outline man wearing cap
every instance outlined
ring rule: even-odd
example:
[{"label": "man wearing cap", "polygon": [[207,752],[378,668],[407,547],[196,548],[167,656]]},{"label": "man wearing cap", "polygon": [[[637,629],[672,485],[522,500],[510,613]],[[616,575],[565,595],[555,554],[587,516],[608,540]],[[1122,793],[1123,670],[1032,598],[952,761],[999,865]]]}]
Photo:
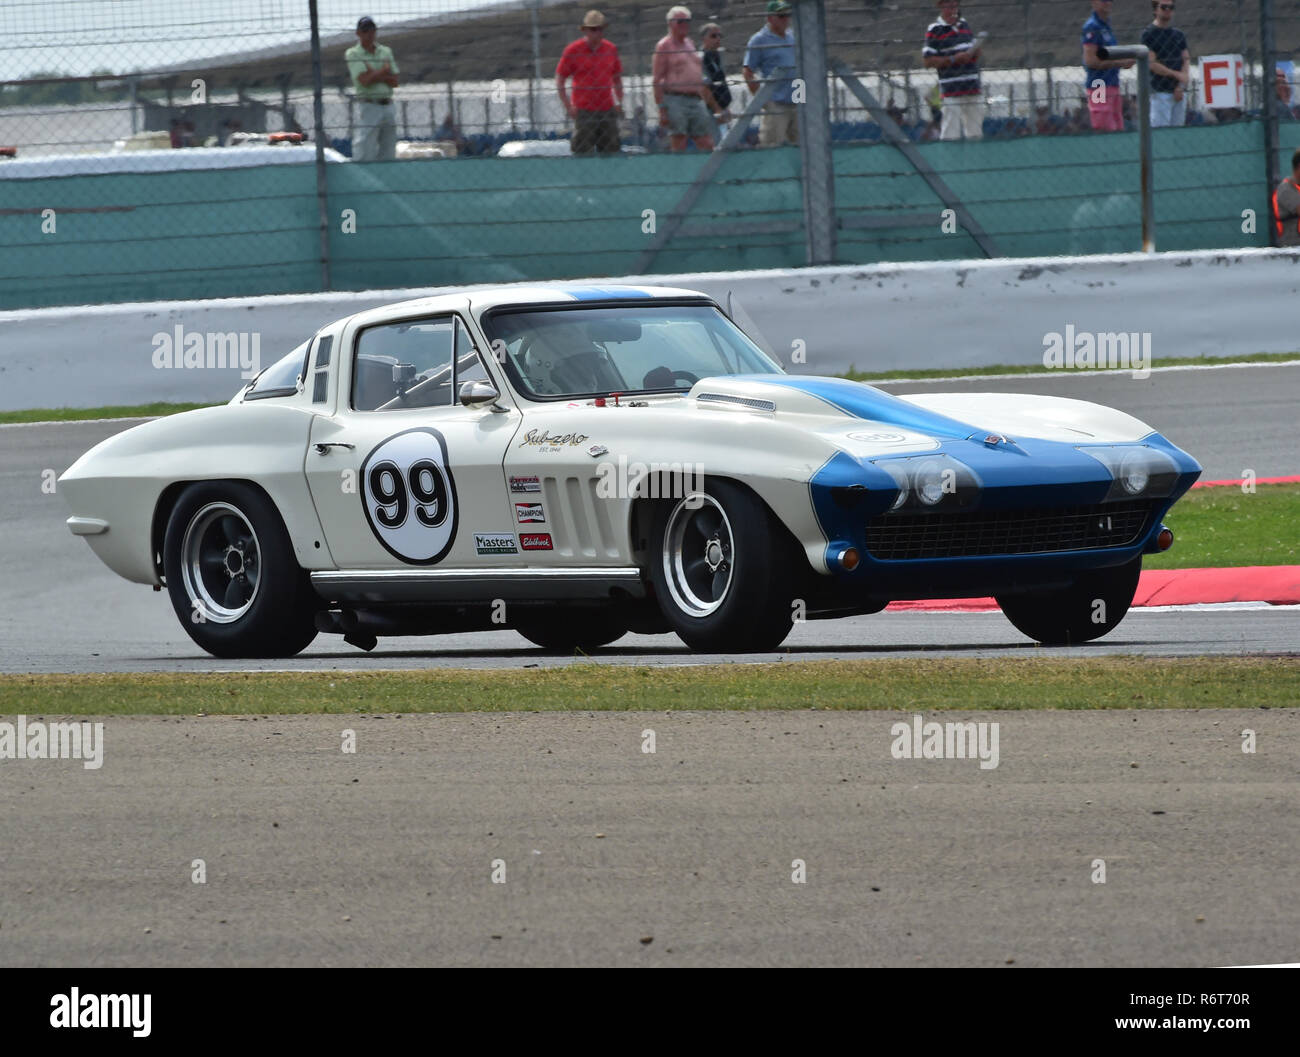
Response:
[{"label": "man wearing cap", "polygon": [[775,92],[765,107],[760,122],[760,146],[775,146],[798,141],[797,115],[793,97],[796,64],[794,31],[790,28],[792,7],[786,0],[769,0],[766,7],[766,26],[748,40],[742,73],[751,94],[757,94],[763,81],[775,81]]},{"label": "man wearing cap", "polygon": [[656,45],[653,58],[653,92],[658,109],[660,125],[669,129],[670,149],[675,152],[683,151],[689,136],[699,151],[711,151],[714,145],[713,134],[716,129],[716,117],[723,113],[705,82],[701,58],[689,36],[691,17],[689,9],[683,6],[674,6],[667,12],[668,32]]},{"label": "man wearing cap", "polygon": [[[604,37],[608,22],[599,10],[589,10],[581,23],[582,37],[565,47],[556,70],[556,88],[565,112],[575,122],[570,151],[576,154],[596,152],[603,154],[618,153],[620,149],[619,118],[623,100],[622,67],[617,47]],[[566,81],[571,77],[573,81],[572,99],[566,90]]]},{"label": "man wearing cap", "polygon": [[376,42],[376,25],[371,17],[363,17],[358,22],[356,32],[359,43],[346,50],[345,57],[357,101],[360,105],[359,123],[353,145],[352,158],[357,161],[390,160],[395,159],[396,129],[393,101],[393,90],[398,84],[398,68],[392,49]]}]

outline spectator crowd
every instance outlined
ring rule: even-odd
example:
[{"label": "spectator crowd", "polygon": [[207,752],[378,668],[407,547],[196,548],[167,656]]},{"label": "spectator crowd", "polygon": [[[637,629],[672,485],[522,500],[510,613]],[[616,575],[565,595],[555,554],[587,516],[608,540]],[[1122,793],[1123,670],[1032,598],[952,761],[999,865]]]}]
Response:
[{"label": "spectator crowd", "polygon": [[[723,26],[711,21],[696,29],[690,8],[675,4],[665,12],[665,33],[654,46],[651,69],[654,114],[639,106],[627,115],[617,27],[601,10],[587,10],[578,27],[578,37],[566,45],[555,68],[555,90],[569,124],[569,147],[573,154],[614,154],[630,143],[639,149],[712,151],[724,140],[737,117],[764,91],[756,128],[735,137],[746,145],[769,147],[798,143],[798,61],[789,0],[766,0],[763,20],[746,38],[736,77],[728,72]],[[980,140],[989,120],[1006,135],[1120,131],[1135,124],[1135,99],[1121,90],[1120,71],[1133,68],[1135,60],[1106,54],[1118,41],[1112,23],[1114,0],[1080,0],[1092,8],[1078,28],[1082,105],[1061,115],[1042,105],[1031,119],[989,119],[981,68],[987,32],[977,32],[963,14],[960,0],[936,0],[936,15],[923,33],[920,63],[937,77],[925,99],[931,118],[928,127],[913,126],[912,134],[921,139]],[[394,158],[396,122],[392,103],[400,72],[393,50],[377,42],[375,21],[366,16],[357,23],[357,41],[344,56],[359,112],[352,152],[358,161]],[[1175,25],[1176,0],[1151,0],[1151,22],[1141,29],[1125,27],[1124,41],[1139,39],[1149,50],[1150,123],[1157,129],[1187,124],[1192,55],[1187,35]],[[1279,70],[1278,94],[1284,117],[1300,116],[1285,75]],[[436,138],[463,146],[467,143],[449,114]],[[890,109],[890,116],[903,125],[903,111]],[[1231,111],[1220,113],[1216,120],[1233,120]]]}]

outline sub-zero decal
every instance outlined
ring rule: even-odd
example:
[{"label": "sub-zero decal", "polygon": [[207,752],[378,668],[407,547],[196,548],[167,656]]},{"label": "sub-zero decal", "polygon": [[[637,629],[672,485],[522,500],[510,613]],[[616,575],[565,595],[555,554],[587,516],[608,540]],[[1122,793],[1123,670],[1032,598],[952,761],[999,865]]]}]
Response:
[{"label": "sub-zero decal", "polygon": [[413,564],[434,564],[446,556],[455,539],[458,520],[458,506],[454,479],[449,466],[445,440],[439,431],[419,427],[389,438],[376,447],[362,463],[360,492],[367,521],[381,545],[400,560]]},{"label": "sub-zero decal", "polygon": [[517,446],[518,448],[529,447],[535,448],[542,453],[556,453],[568,448],[577,447],[589,439],[588,435],[579,433],[551,434],[547,430],[531,429],[525,434],[524,438]]},{"label": "sub-zero decal", "polygon": [[518,523],[544,523],[546,519],[543,506],[540,502],[536,503],[523,503],[515,502],[515,510]]},{"label": "sub-zero decal", "polygon": [[516,554],[517,550],[514,533],[475,533],[475,547],[478,555],[497,555]]},{"label": "sub-zero decal", "polygon": [[552,550],[554,545],[550,533],[533,533],[520,533],[519,542],[522,550]]},{"label": "sub-zero decal", "polygon": [[540,479],[536,476],[510,476],[509,481],[510,490],[512,494],[541,493]]}]

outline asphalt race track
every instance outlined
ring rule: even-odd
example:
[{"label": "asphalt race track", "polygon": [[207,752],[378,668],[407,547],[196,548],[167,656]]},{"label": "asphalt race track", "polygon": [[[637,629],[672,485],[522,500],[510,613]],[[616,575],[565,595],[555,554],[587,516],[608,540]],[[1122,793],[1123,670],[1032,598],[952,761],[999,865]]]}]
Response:
[{"label": "asphalt race track", "polygon": [[[199,651],[179,627],[166,596],[116,578],[63,525],[68,511],[59,495],[42,492],[42,470],[61,472],[91,445],[132,423],[119,421],[0,428],[0,573],[8,603],[0,614],[0,671],[75,672],[266,668],[246,662],[218,662]],[[940,383],[940,388],[964,387],[1078,396],[1123,408],[1158,427],[1203,462],[1206,479],[1237,477],[1247,467],[1262,477],[1295,474],[1300,458],[1293,411],[1300,401],[1300,366],[1158,372],[1148,379],[1070,375]],[[791,658],[890,656],[930,652],[964,655],[1023,655],[1038,650],[997,614],[884,613],[856,619],[812,622],[796,628],[781,654]],[[1228,654],[1300,650],[1300,611],[1268,607],[1219,608],[1206,610],[1134,611],[1111,636],[1073,653]],[[422,668],[434,666],[487,667],[566,663],[563,658],[548,657],[511,631],[416,639],[385,639],[371,655],[351,648],[335,637],[320,637],[299,660],[274,662],[280,668]],[[674,636],[628,636],[598,658],[609,663],[691,664],[735,658],[689,654]],[[910,384],[890,388],[908,391],[926,387]]]}]

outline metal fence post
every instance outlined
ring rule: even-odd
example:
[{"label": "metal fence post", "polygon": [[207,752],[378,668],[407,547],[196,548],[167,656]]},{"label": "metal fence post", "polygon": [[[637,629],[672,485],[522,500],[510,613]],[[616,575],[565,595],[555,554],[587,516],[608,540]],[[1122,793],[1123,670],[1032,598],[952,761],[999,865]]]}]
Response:
[{"label": "metal fence post", "polygon": [[1097,46],[1097,56],[1102,59],[1135,59],[1137,63],[1139,144],[1140,162],[1142,244],[1143,252],[1150,253],[1155,251],[1153,203],[1153,159],[1149,103],[1150,97],[1150,53],[1146,45]]},{"label": "metal fence post", "polygon": [[327,197],[328,193],[325,157],[324,153],[326,132],[323,111],[323,89],[319,27],[317,0],[309,0],[310,30],[313,90],[313,101],[316,183],[316,194],[318,207],[321,279],[321,290],[331,290],[329,224]]},{"label": "metal fence post", "polygon": [[807,265],[834,264],[836,254],[834,190],[834,174],[832,161],[824,0],[797,0],[795,5],[798,75],[802,82],[803,99],[797,110],[802,169],[802,183]]},{"label": "metal fence post", "polygon": [[1268,215],[1269,246],[1277,246],[1277,233],[1271,212],[1272,195],[1281,178],[1278,160],[1279,139],[1278,126],[1279,117],[1276,92],[1275,49],[1272,0],[1260,0],[1260,30],[1262,74],[1261,80],[1264,138],[1266,193],[1265,201],[1269,203]]}]

